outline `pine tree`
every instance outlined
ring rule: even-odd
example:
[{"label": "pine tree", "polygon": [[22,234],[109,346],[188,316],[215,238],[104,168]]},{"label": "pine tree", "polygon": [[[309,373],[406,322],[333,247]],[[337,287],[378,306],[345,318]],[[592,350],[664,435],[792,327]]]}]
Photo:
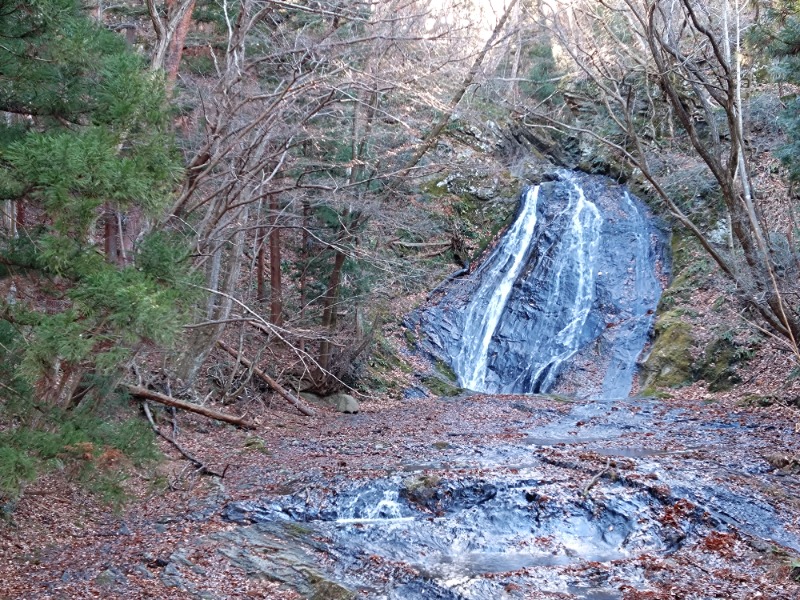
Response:
[{"label": "pine tree", "polygon": [[[773,66],[773,74],[779,83],[800,84],[800,3],[796,0],[783,0],[773,4],[767,14],[767,18],[753,31],[751,43],[756,48],[768,48],[770,53],[776,60]],[[795,94],[786,99],[786,108],[782,117],[789,142],[778,151],[778,155],[789,171],[790,178],[795,181],[800,180],[800,141],[800,98]]]},{"label": "pine tree", "polygon": [[122,37],[87,18],[77,0],[36,0],[32,2],[0,1],[0,112],[0,198],[4,212],[0,238],[0,368],[3,377],[0,399],[7,415],[22,416],[21,406],[37,406],[40,413],[100,406],[118,379],[126,362],[146,343],[168,344],[183,322],[182,312],[189,299],[185,290],[188,254],[178,238],[162,232],[146,233],[142,227],[134,232],[139,238],[122,262],[109,253],[127,252],[119,235],[110,249],[107,234],[123,227],[127,214],[157,216],[167,204],[181,167],[170,132],[163,79],[149,71],[144,60],[129,49]]}]

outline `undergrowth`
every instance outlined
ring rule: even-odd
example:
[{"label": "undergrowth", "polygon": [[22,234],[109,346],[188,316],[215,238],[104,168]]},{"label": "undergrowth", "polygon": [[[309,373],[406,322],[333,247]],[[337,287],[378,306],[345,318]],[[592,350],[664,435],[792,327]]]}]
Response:
[{"label": "undergrowth", "polygon": [[35,414],[24,419],[10,415],[6,406],[1,414],[6,428],[0,434],[0,499],[6,501],[16,499],[24,485],[46,471],[56,470],[64,473],[68,478],[79,482],[89,491],[115,507],[119,507],[126,499],[124,484],[132,468],[155,462],[161,457],[152,432],[142,420],[123,417],[121,407],[105,404],[102,411],[76,410],[69,411],[53,408],[45,411],[40,407]]}]

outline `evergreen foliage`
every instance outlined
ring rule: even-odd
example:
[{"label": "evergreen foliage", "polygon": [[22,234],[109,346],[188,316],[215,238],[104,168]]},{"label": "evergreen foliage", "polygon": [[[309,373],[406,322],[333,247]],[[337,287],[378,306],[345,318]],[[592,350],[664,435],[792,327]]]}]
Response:
[{"label": "evergreen foliage", "polygon": [[102,221],[107,211],[135,211],[147,218],[161,215],[182,170],[170,131],[163,79],[148,70],[143,58],[130,51],[122,37],[89,20],[78,0],[37,0],[28,3],[0,0],[0,109],[7,117],[0,125],[0,199],[13,202],[18,214],[6,215],[5,228],[0,229],[0,282],[13,291],[0,300],[0,406],[4,420],[16,426],[0,437],[0,494],[9,493],[36,471],[36,463],[51,461],[76,444],[91,449],[92,458],[110,447],[137,454],[136,444],[152,445],[152,436],[126,433],[137,423],[105,424],[109,398],[127,361],[145,344],[170,344],[184,322],[193,297],[185,244],[163,232],[143,233],[123,265],[105,255]]},{"label": "evergreen foliage", "polygon": [[[755,48],[766,47],[776,60],[773,68],[774,74],[778,81],[793,84],[800,84],[800,3],[796,0],[783,0],[772,5],[765,23],[754,30],[751,41]],[[800,99],[795,93],[786,99],[786,107],[782,119],[789,142],[778,150],[777,154],[789,171],[790,178],[795,181],[800,180],[800,141]]]}]

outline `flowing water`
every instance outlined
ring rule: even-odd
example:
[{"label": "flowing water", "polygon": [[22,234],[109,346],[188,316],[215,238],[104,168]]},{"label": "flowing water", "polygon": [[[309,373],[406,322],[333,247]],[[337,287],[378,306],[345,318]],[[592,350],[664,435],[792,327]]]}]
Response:
[{"label": "flowing water", "polygon": [[[774,474],[760,466],[731,465],[724,460],[733,445],[756,439],[760,425],[736,421],[697,423],[695,417],[651,399],[627,399],[668,270],[667,238],[640,201],[606,179],[562,173],[559,179],[525,191],[517,218],[491,255],[472,276],[454,283],[437,303],[417,314],[417,323],[428,337],[422,348],[452,365],[463,387],[489,393],[567,392],[580,399],[567,407],[553,400],[490,397],[510,420],[484,426],[492,441],[460,424],[460,411],[472,410],[470,397],[442,401],[452,413],[433,430],[453,437],[426,452],[397,452],[405,461],[365,478],[308,476],[298,491],[227,505],[223,517],[241,526],[222,535],[232,545],[222,552],[240,568],[285,582],[309,599],[358,598],[373,600],[482,600],[532,598],[623,600],[638,598],[751,598],[763,571],[753,571],[753,549],[768,546],[800,551],[797,517],[784,508]],[[744,492],[733,482],[752,481],[758,483]],[[756,440],[750,456],[762,452]],[[749,426],[746,438],[737,429]]]},{"label": "flowing water", "polygon": [[466,310],[464,336],[474,342],[462,346],[454,362],[454,367],[459,376],[461,384],[473,390],[484,390],[489,344],[504,310],[513,286],[523,265],[537,221],[537,205],[539,190],[538,185],[524,193],[522,197],[522,209],[514,224],[504,237],[492,257],[483,265],[481,271],[485,274],[474,294],[476,301],[469,304]]},{"label": "flowing water", "polygon": [[[431,453],[427,464],[407,462],[371,478],[304,479],[300,490],[259,500],[230,503],[223,518],[241,525],[236,541],[237,566],[258,572],[288,572],[287,580],[307,598],[362,598],[366,600],[485,600],[527,598],[596,599],[680,598],[698,600],[717,598],[752,598],[761,585],[751,572],[762,559],[753,549],[800,553],[797,514],[779,497],[800,492],[793,483],[758,464],[731,465],[721,460],[732,444],[759,444],[760,423],[698,421],[694,413],[665,408],[655,399],[579,402],[566,411],[556,411],[543,399],[524,410],[530,417],[518,425],[525,436],[481,442],[480,438],[452,444],[438,459]],[[322,595],[302,586],[325,577],[356,596]],[[794,598],[789,595],[767,594],[763,598]],[[747,489],[736,485],[736,480],[750,482]]]},{"label": "flowing water", "polygon": [[425,336],[424,349],[450,364],[464,388],[489,393],[568,393],[591,398],[628,396],[638,361],[648,339],[662,287],[662,281],[668,276],[666,238],[644,205],[623,188],[603,178],[561,173],[560,178],[525,191],[517,218],[491,254],[473,274],[453,284],[438,302],[420,312],[418,319]]}]

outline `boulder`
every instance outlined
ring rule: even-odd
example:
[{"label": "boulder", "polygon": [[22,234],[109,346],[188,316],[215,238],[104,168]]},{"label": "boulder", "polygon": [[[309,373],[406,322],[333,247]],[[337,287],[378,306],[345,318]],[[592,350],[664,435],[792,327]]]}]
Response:
[{"label": "boulder", "polygon": [[306,402],[317,405],[321,405],[326,404],[326,401],[318,395],[313,393],[303,391],[305,392],[300,392],[300,397],[304,399]]},{"label": "boulder", "polygon": [[360,412],[360,406],[357,400],[353,397],[347,394],[335,394],[327,397],[326,400],[339,412],[349,414],[354,414]]}]

